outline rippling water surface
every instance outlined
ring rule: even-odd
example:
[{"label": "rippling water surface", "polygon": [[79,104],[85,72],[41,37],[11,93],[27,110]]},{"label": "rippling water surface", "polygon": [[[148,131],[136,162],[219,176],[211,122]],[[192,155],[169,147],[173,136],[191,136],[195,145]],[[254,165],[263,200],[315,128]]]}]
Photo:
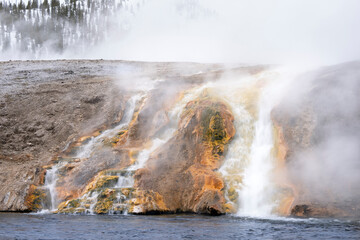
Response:
[{"label": "rippling water surface", "polygon": [[158,215],[154,216],[114,215],[96,215],[92,216],[72,215],[34,214],[10,213],[0,213],[0,239],[155,239],[275,239],[360,239],[360,220],[314,219],[292,219],[288,218],[270,219],[257,219],[225,216],[213,217],[198,215]]}]

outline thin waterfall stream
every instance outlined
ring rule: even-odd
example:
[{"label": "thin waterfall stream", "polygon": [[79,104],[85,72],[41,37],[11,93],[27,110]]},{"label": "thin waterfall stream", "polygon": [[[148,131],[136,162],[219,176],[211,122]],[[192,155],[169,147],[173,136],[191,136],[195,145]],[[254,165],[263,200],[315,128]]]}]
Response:
[{"label": "thin waterfall stream", "polygon": [[[130,205],[129,204],[132,200],[132,194],[134,182],[133,176],[135,171],[143,167],[153,152],[167,142],[176,132],[181,113],[188,102],[195,99],[203,91],[204,87],[200,86],[189,90],[185,92],[181,100],[174,104],[167,113],[169,120],[166,129],[162,131],[160,135],[156,135],[145,144],[146,147],[140,151],[138,153],[133,164],[124,169],[118,170],[107,170],[100,174],[105,177],[117,177],[115,183],[107,184],[105,189],[101,188],[97,190],[93,190],[86,193],[79,198],[80,205],[78,205],[76,212],[85,210],[84,214],[95,214],[94,210],[100,196],[106,191],[115,191],[116,197],[113,201],[113,207],[110,209],[109,214],[120,213],[127,214]],[[121,130],[127,127],[133,117],[136,104],[146,95],[135,95],[129,99],[127,105],[123,119],[117,127],[103,131],[100,135],[93,137],[86,143],[80,147],[74,157],[75,159],[89,158],[95,152],[102,147],[103,139],[115,136]],[[47,211],[57,211],[56,190],[56,184],[58,171],[64,163],[60,162],[47,171],[47,176],[45,180],[45,186],[51,189],[49,193],[51,200],[51,207]],[[132,212],[135,213],[142,210],[136,205]]]},{"label": "thin waterfall stream", "polygon": [[[261,217],[270,215],[274,207],[273,198],[273,185],[271,181],[271,171],[274,169],[272,151],[274,144],[270,114],[272,107],[271,103],[268,99],[267,87],[258,87],[258,84],[271,80],[271,77],[260,75],[216,82],[207,82],[184,92],[183,97],[171,107],[167,114],[169,122],[160,135],[156,135],[146,143],[144,148],[139,151],[131,165],[121,170],[108,170],[102,173],[106,177],[116,176],[116,181],[101,189],[89,191],[79,198],[80,204],[77,208],[79,212],[84,210],[88,214],[93,214],[100,195],[107,191],[113,191],[117,194],[109,213],[121,213],[125,214],[128,212],[134,189],[134,173],[145,165],[151,154],[167,142],[176,132],[179,119],[186,104],[208,91],[213,92],[218,90],[217,95],[227,101],[233,112],[236,134],[229,146],[225,161],[219,171],[223,176],[226,186],[225,194],[226,200],[234,206],[237,215]],[[138,94],[128,100],[124,116],[120,124],[113,128],[104,131],[96,137],[92,137],[89,141],[80,147],[74,158],[89,158],[97,149],[101,149],[104,139],[114,136],[121,130],[127,127],[133,117],[136,105],[145,95]],[[60,162],[47,171],[44,187],[48,189],[51,201],[49,210],[57,211],[56,190],[57,173],[63,163]],[[142,211],[136,207],[132,212],[134,213]],[[252,104],[255,100],[256,104]]]},{"label": "thin waterfall stream", "polygon": [[141,99],[145,97],[145,95],[143,94],[137,94],[130,98],[128,101],[123,118],[120,123],[119,125],[118,125],[114,128],[103,131],[99,136],[95,137],[91,137],[90,141],[88,141],[85,145],[81,146],[76,155],[75,158],[89,158],[93,152],[96,148],[98,146],[102,144],[104,138],[107,138],[112,137],[118,133],[121,129],[127,126],[130,122],[132,118],[137,104]]},{"label": "thin waterfall stream", "polygon": [[[115,135],[119,130],[127,126],[130,122],[134,113],[137,103],[146,95],[140,94],[136,94],[130,98],[127,102],[124,115],[122,119],[119,124],[115,127],[107,130],[103,132],[97,137],[92,137],[85,145],[81,146],[74,158],[87,158],[91,155],[98,145],[102,143],[103,139],[106,137],[111,137]],[[44,209],[39,213],[50,212],[57,210],[57,203],[58,205],[57,197],[56,186],[58,178],[59,170],[67,162],[60,161],[49,169],[47,169],[45,178],[44,187],[48,196],[47,198],[50,204],[44,203]]]},{"label": "thin waterfall stream", "polygon": [[46,192],[48,195],[49,205],[43,210],[40,212],[45,213],[51,211],[53,211],[57,209],[56,192],[56,187],[58,170],[61,164],[57,164],[52,167],[52,168],[47,170],[46,173],[44,185],[45,190],[46,188]]}]

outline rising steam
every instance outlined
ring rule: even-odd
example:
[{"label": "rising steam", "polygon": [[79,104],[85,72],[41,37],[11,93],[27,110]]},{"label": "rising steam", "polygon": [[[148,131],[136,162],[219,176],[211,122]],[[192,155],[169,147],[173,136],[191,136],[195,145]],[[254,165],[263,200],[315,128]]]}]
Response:
[{"label": "rising steam", "polygon": [[[343,1],[339,0],[298,1],[292,0],[217,1],[213,0],[151,0],[135,1],[136,0],[117,1],[109,7],[105,6],[105,10],[91,15],[93,9],[86,10],[86,4],[78,4],[85,7],[85,21],[76,23],[75,29],[70,27],[73,21],[66,21],[66,27],[70,32],[48,32],[42,33],[52,37],[34,46],[35,52],[20,44],[21,31],[25,32],[24,28],[13,29],[13,26],[25,25],[27,18],[16,20],[11,28],[2,26],[1,31],[3,35],[13,36],[10,42],[0,42],[3,49],[6,43],[9,54],[2,53],[0,59],[69,58],[94,58],[163,61],[231,62],[254,63],[313,63],[328,64],[358,59],[360,55],[360,35],[358,30],[360,19],[360,3],[356,0]],[[65,48],[59,51],[53,43],[58,43],[59,36]],[[95,9],[101,8],[101,4],[94,1]],[[36,14],[33,13],[32,21],[36,20]],[[30,35],[31,27],[25,31]],[[34,33],[38,28],[32,27]],[[1,17],[5,16],[2,12]]]},{"label": "rising steam", "polygon": [[305,201],[317,201],[321,203],[337,202],[349,204],[357,199],[359,194],[360,148],[360,105],[359,100],[360,80],[359,61],[326,68],[303,75],[295,79],[298,83],[291,87],[280,107],[289,117],[290,121],[295,120],[288,138],[293,140],[293,152],[289,159],[292,180],[300,186]]}]

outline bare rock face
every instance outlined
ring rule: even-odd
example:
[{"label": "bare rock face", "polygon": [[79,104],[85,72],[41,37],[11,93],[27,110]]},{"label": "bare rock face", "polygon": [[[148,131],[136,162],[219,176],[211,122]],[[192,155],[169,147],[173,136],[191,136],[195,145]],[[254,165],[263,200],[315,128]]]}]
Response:
[{"label": "bare rock face", "polygon": [[[126,97],[119,89],[114,88],[113,79],[106,77],[97,77],[87,72],[87,65],[96,65],[98,62],[82,62],[82,68],[70,75],[64,75],[64,71],[74,67],[75,62],[67,61],[57,61],[48,69],[49,62],[38,63],[26,62],[9,62],[0,64],[0,72],[7,73],[1,77],[0,84],[0,198],[0,211],[30,211],[26,199],[27,193],[32,191],[32,185],[41,183],[41,177],[44,171],[43,166],[51,164],[57,154],[65,149],[68,143],[79,137],[95,130],[110,126],[118,121],[124,108]],[[36,69],[31,71],[24,73],[25,69]]]},{"label": "bare rock face", "polygon": [[[224,183],[221,177],[216,171],[222,163],[224,154],[226,150],[226,146],[235,134],[235,130],[233,124],[233,117],[227,106],[221,102],[210,98],[205,98],[188,103],[182,115],[178,130],[175,136],[153,154],[147,162],[145,167],[137,171],[135,175],[135,187],[141,191],[145,191],[151,192],[151,195],[160,195],[162,203],[158,204],[155,199],[153,203],[145,200],[149,195],[139,196],[139,202],[147,202],[147,204],[138,204],[139,212],[145,213],[154,211],[161,212],[189,212],[204,213],[213,215],[217,215],[225,212],[223,206],[225,202],[223,194]],[[158,206],[155,210],[152,205]]]},{"label": "bare rock face", "polygon": [[360,216],[360,208],[359,169],[360,123],[360,80],[360,62],[352,62],[325,68],[305,74],[299,77],[283,102],[273,110],[272,117],[278,134],[278,155],[284,160],[288,173],[293,192],[287,195],[288,203],[290,207],[290,214],[294,216],[309,217],[329,217]]}]

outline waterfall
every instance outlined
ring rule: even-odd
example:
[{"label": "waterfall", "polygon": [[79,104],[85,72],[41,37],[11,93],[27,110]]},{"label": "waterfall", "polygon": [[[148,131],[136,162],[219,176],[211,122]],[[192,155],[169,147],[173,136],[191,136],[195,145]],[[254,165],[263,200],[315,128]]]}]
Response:
[{"label": "waterfall", "polygon": [[271,172],[273,168],[272,148],[274,147],[274,141],[272,133],[272,123],[270,117],[271,106],[262,98],[259,99],[259,107],[258,118],[255,124],[255,131],[250,153],[248,166],[245,167],[243,175],[243,188],[240,194],[240,208],[237,213],[240,215],[261,217],[270,215],[273,207],[272,198]]},{"label": "waterfall", "polygon": [[225,161],[219,171],[223,175],[226,185],[226,198],[234,207],[236,214],[240,216],[263,217],[271,215],[274,205],[274,188],[271,176],[274,165],[274,158],[272,155],[272,150],[274,146],[273,132],[273,128],[270,114],[274,103],[278,97],[273,90],[274,83],[279,77],[278,73],[274,71],[264,71],[266,72],[249,77],[249,79],[241,79],[233,81],[232,88],[225,92],[224,97],[228,102],[231,107],[235,119],[234,124],[237,132],[229,146]]},{"label": "waterfall", "polygon": [[[93,152],[102,142],[104,138],[116,136],[117,132],[129,124],[135,111],[137,104],[146,95],[142,94],[136,94],[129,99],[126,104],[125,112],[123,117],[119,124],[115,127],[107,130],[98,136],[93,138],[83,146],[80,149],[74,158],[86,158],[90,157]],[[48,207],[48,209],[43,209],[40,213],[48,212],[57,210],[57,204],[58,204],[56,196],[56,185],[58,178],[58,173],[61,168],[68,162],[64,161],[60,161],[51,168],[46,171],[46,175],[44,184],[43,188],[46,190],[48,197],[49,204],[44,204],[44,207]],[[93,196],[89,196],[95,198],[98,196]]]},{"label": "waterfall", "polygon": [[[203,94],[211,94],[224,100],[230,107],[234,116],[234,123],[236,130],[236,134],[229,146],[225,160],[219,171],[222,175],[226,184],[225,193],[226,200],[234,206],[236,214],[240,216],[263,217],[271,215],[274,207],[274,185],[272,181],[272,173],[274,166],[273,147],[274,149],[273,128],[270,114],[276,98],[271,88],[274,84],[274,76],[270,70],[265,72],[248,76],[235,77],[213,82],[208,82],[187,90],[183,93],[182,98],[168,109],[167,114],[169,121],[165,129],[155,135],[143,144],[144,148],[137,153],[133,164],[124,169],[111,169],[99,173],[99,179],[113,179],[106,186],[95,188],[87,192],[79,198],[71,201],[77,201],[79,205],[71,209],[67,207],[64,209],[76,213],[94,214],[102,195],[109,193],[115,194],[112,207],[108,210],[110,214],[120,213],[126,214],[134,200],[132,194],[134,190],[134,172],[143,167],[154,152],[169,141],[177,130],[180,117],[186,104]],[[123,118],[119,125],[103,132],[98,136],[93,138],[81,147],[75,156],[77,158],[88,158],[101,146],[104,139],[114,136],[121,130],[128,126],[134,114],[137,103],[146,97],[138,93],[128,100]],[[45,185],[49,190],[51,197],[51,210],[56,210],[56,176],[61,163],[48,170]],[[137,204],[131,212],[142,211],[141,206]]]},{"label": "waterfall", "polygon": [[234,205],[235,210],[239,208],[238,203],[238,198],[241,193],[243,185],[243,171],[247,164],[250,160],[250,156],[251,146],[253,139],[254,125],[253,127],[254,118],[245,107],[244,105],[238,102],[233,102],[229,102],[234,116],[234,124],[236,129],[236,133],[232,141],[229,146],[225,161],[219,171],[222,175],[224,179],[227,186],[226,197],[228,202],[233,202],[235,206]]},{"label": "waterfall", "polygon": [[42,212],[53,211],[57,209],[56,192],[56,185],[58,177],[59,176],[57,176],[60,165],[58,164],[57,164],[52,167],[52,168],[47,170],[46,173],[44,185],[44,188],[49,196],[48,197],[49,202],[48,207],[50,209],[47,209],[40,212]]}]

